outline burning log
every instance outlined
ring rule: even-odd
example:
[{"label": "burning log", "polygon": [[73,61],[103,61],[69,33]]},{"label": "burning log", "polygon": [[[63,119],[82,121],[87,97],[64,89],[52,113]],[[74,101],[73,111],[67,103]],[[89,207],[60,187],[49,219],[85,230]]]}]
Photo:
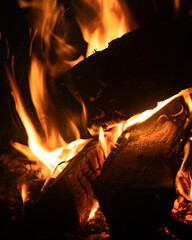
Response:
[{"label": "burning log", "polygon": [[[191,27],[192,25],[192,16],[164,24],[136,30],[126,34],[122,37],[111,42],[108,48],[100,52],[97,52],[78,64],[56,81],[56,90],[52,93],[58,107],[67,101],[70,107],[70,102],[67,98],[66,88],[67,86],[74,95],[78,92],[85,104],[89,115],[89,121],[92,123],[104,123],[112,120],[123,119],[127,119],[135,114],[151,108],[155,107],[156,103],[173,95],[181,90],[191,86],[190,79],[191,79],[192,49],[191,45],[192,37]],[[75,89],[71,89],[71,85],[75,86]]]},{"label": "burning log", "polygon": [[94,195],[92,188],[92,184],[95,178],[99,175],[103,165],[104,161],[104,156],[103,151],[99,142],[93,139],[77,156],[73,158],[69,164],[57,178],[50,184],[40,197],[39,200],[32,205],[30,204],[26,209],[26,219],[33,222],[34,219],[42,224],[46,223],[45,224],[54,228],[56,226],[62,226],[62,230],[69,232],[75,233],[78,229],[81,224],[82,226],[84,222],[88,220],[90,212],[94,207],[97,201]]},{"label": "burning log", "polygon": [[188,138],[191,126],[189,119],[189,114],[180,99],[176,99],[167,106],[163,108],[146,121],[125,131],[119,139],[118,143],[106,160],[101,173],[94,183],[94,189],[99,202],[100,206],[106,217],[113,239],[125,239],[129,236],[134,236],[134,239],[152,239],[157,233],[159,227],[168,217],[176,196],[175,191],[175,178],[178,167],[178,160],[181,154],[184,144]]}]

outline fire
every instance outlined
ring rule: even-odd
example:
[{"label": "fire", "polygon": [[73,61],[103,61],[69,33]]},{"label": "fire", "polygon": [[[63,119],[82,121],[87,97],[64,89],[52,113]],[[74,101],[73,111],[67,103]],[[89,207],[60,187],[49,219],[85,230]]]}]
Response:
[{"label": "fire", "polygon": [[190,195],[191,201],[192,199],[192,180],[191,178],[191,184]]},{"label": "fire", "polygon": [[[163,101],[158,103],[156,107],[153,109],[147,110],[130,118],[126,121],[124,121],[120,123],[109,126],[108,128],[111,131],[107,130],[103,131],[103,128],[100,128],[99,137],[102,146],[105,154],[105,157],[107,157],[111,151],[112,147],[114,147],[120,135],[130,127],[137,124],[141,123],[147,120],[148,119],[162,108],[175,99],[181,96],[183,96],[183,97],[185,101],[188,106],[190,113],[192,113],[192,100],[190,94],[192,94],[192,88],[187,89],[181,91],[181,92]],[[185,155],[184,159],[188,158],[187,157],[189,152],[189,148],[188,150],[185,150]],[[127,140],[129,137],[129,132],[127,132],[124,136]],[[182,164],[183,165],[185,161],[186,160],[184,160]],[[185,148],[187,149],[187,145]],[[182,165],[181,168],[182,170]]]},{"label": "fire", "polygon": [[[100,128],[99,135],[99,139],[104,152],[105,158],[107,158],[111,151],[113,147],[115,147],[117,140],[122,133],[123,132],[124,122],[118,124],[109,126],[109,130],[105,130],[105,132],[102,127]],[[126,134],[127,140],[128,138],[128,134]]]},{"label": "fire", "polygon": [[102,50],[108,47],[108,43],[117,38],[121,36],[131,30],[131,26],[129,25],[129,21],[126,17],[126,15],[130,17],[132,21],[133,28],[138,27],[134,20],[126,6],[125,5],[123,10],[122,7],[119,2],[120,1],[114,0],[105,0],[107,1],[100,0],[92,1],[86,0],[81,1],[87,12],[89,11],[90,15],[86,17],[85,13],[82,9],[77,9],[77,16],[76,18],[79,25],[83,34],[84,39],[88,43],[87,56],[89,56],[93,53],[98,50]]},{"label": "fire", "polygon": [[104,137],[104,132],[102,126],[100,129],[99,135],[99,139],[101,143],[105,156],[106,158],[108,154],[107,143]]},{"label": "fire", "polygon": [[28,188],[27,184],[21,184],[20,188],[21,194],[23,205],[25,204],[25,203],[28,199]]},{"label": "fire", "polygon": [[[183,152],[183,157],[181,165],[176,177],[176,188],[178,193],[182,196],[189,201],[191,201],[192,199],[192,183],[190,170],[187,163],[188,161],[189,154],[191,150],[191,136],[185,145]],[[191,117],[192,111],[192,100],[190,94],[192,93],[189,91],[183,91],[183,97],[185,101],[188,106],[190,114],[190,118]],[[183,185],[183,179],[187,179],[184,181],[188,182],[188,187],[184,186]]]},{"label": "fire", "polygon": [[[54,78],[67,70],[83,59],[81,55],[77,60],[72,57],[76,51],[74,47],[67,42],[66,33],[61,30],[61,26],[64,21],[65,10],[63,6],[58,4],[56,0],[35,0],[31,1],[23,0],[19,0],[19,3],[22,8],[31,7],[34,15],[33,32],[31,27],[29,33],[31,42],[29,50],[29,55],[31,59],[31,66],[29,74],[29,87],[31,99],[34,107],[38,125],[33,122],[27,110],[16,82],[14,75],[14,70],[12,75],[8,71],[9,80],[15,102],[16,109],[26,131],[28,139],[28,146],[17,142],[12,144],[16,149],[26,155],[31,160],[36,160],[37,164],[40,168],[44,178],[56,177],[68,164],[71,159],[91,140],[89,139],[80,139],[80,133],[72,120],[70,120],[69,127],[76,137],[76,139],[70,143],[65,142],[60,132],[52,112],[53,107],[46,85],[46,74]],[[86,0],[81,1],[94,12],[94,16],[89,19],[82,18],[82,14],[78,9],[77,14],[77,19],[85,40],[88,44],[87,52],[87,56],[91,55],[94,51],[103,49],[107,47],[109,42],[119,37],[138,26],[135,22],[128,9],[125,11],[117,0],[98,0],[94,1]],[[153,109],[148,110],[134,116],[126,121],[110,126],[105,130],[101,127],[99,133],[99,137],[106,159],[110,153],[112,148],[116,146],[118,139],[124,131],[128,131],[130,126],[144,122],[166,105],[178,97],[182,96],[189,107],[189,110],[192,115],[192,103],[191,99],[192,89],[190,88],[182,91],[160,103]],[[36,38],[41,40],[40,44],[43,50],[39,59],[34,53],[34,47]],[[21,184],[21,195],[24,204],[28,198],[28,189],[26,184]],[[189,153],[189,148],[186,144],[184,151],[184,158],[178,176],[181,172]],[[93,218],[96,211],[99,206],[97,202],[90,214],[89,219]],[[80,101],[83,110],[84,122],[86,117],[86,110],[82,101]],[[179,9],[179,1],[175,1],[175,9]],[[132,26],[129,25],[126,15],[131,18]],[[129,131],[123,136],[128,140],[129,138]],[[7,58],[9,55],[8,41],[7,44]],[[190,197],[192,200],[192,186],[190,192]],[[36,13],[34,9],[38,9],[41,11]],[[50,56],[54,55],[55,62]],[[96,132],[92,129],[93,136]],[[180,182],[178,180],[178,189],[179,187]],[[40,61],[41,57],[45,61]]]},{"label": "fire", "polygon": [[31,18],[29,21],[32,28],[29,29],[29,35],[31,42],[29,52],[30,57],[34,51],[33,46],[36,37],[38,42],[40,40],[37,45],[42,50],[40,54],[42,54],[44,60],[47,68],[47,72],[52,76],[55,77],[69,69],[83,59],[83,56],[76,57],[77,51],[74,46],[69,43],[69,40],[67,40],[69,28],[68,24],[65,18],[65,12],[67,11],[62,4],[59,4],[57,0],[30,0],[32,1],[24,0],[17,0],[21,8],[28,8]]},{"label": "fire", "polygon": [[[54,116],[54,107],[48,92],[46,75],[53,77],[57,76],[73,66],[75,64],[83,58],[72,60],[76,52],[75,48],[67,42],[67,25],[65,21],[65,10],[62,4],[60,4],[55,0],[35,0],[29,1],[23,0],[19,0],[19,5],[23,8],[28,8],[31,14],[32,21],[30,23],[32,27],[29,30],[29,35],[31,43],[29,49],[29,55],[31,58],[31,65],[29,75],[29,87],[31,99],[34,107],[38,125],[32,120],[22,98],[18,85],[14,76],[14,71],[13,60],[12,63],[12,74],[8,73],[9,80],[15,102],[17,112],[22,122],[28,137],[28,146],[17,142],[13,143],[13,145],[16,149],[24,154],[31,160],[36,160],[38,166],[40,167],[42,176],[45,178],[55,177],[68,165],[68,161],[74,157],[90,140],[86,140],[80,139],[80,133],[72,120],[67,119],[72,136],[75,136],[75,140],[70,143],[66,143],[61,134]],[[82,106],[83,112],[83,117],[82,121],[86,122],[86,110],[82,101],[79,100]],[[40,57],[33,53],[40,47],[41,50]]]},{"label": "fire", "polygon": [[97,200],[96,203],[94,205],[92,210],[89,215],[88,220],[90,220],[94,218],[95,216],[95,214],[98,208],[99,208],[99,204]]},{"label": "fire", "polygon": [[176,14],[178,14],[178,13],[180,9],[180,0],[174,0],[174,9]]},{"label": "fire", "polygon": [[[64,141],[54,120],[52,116],[46,110],[51,103],[49,100],[49,96],[46,90],[43,66],[40,63],[36,58],[33,58],[31,68],[29,79],[31,98],[33,102],[39,122],[41,123],[41,131],[39,131],[30,118],[26,110],[24,105],[14,78],[9,74],[9,78],[12,91],[16,105],[17,112],[24,126],[28,136],[28,147],[24,145],[18,143],[14,143],[13,146],[24,154],[30,159],[35,159],[41,166],[44,177],[53,177],[53,172],[55,177],[57,176],[68,163],[68,161],[80,151],[87,144],[89,140],[85,140],[79,139],[68,144]],[[62,161],[64,164],[58,166],[55,173],[55,169]],[[80,136],[78,131],[75,136]],[[41,165],[43,164],[46,168]],[[75,128],[76,132],[77,128]]]}]

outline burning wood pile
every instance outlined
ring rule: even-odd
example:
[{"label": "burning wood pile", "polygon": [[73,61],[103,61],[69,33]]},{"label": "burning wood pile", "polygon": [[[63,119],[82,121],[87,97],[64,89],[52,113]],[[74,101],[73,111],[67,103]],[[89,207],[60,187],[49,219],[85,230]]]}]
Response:
[{"label": "burning wood pile", "polygon": [[[184,239],[192,234],[192,182],[191,163],[192,152],[191,148],[192,110],[191,66],[192,62],[191,32],[192,20],[190,16],[155,26],[141,28],[125,2],[112,1],[108,2],[97,1],[93,2],[85,0],[71,6],[75,14],[78,28],[87,44],[87,52],[81,55],[74,42],[69,40],[70,30],[66,28],[65,17],[70,10],[58,1],[35,0],[31,1],[20,0],[15,3],[22,34],[20,41],[12,41],[12,34],[6,36],[6,31],[1,30],[1,42],[3,67],[2,72],[8,90],[9,104],[16,127],[12,126],[10,135],[3,127],[10,123],[3,123],[1,132],[10,136],[2,149],[1,160],[1,216],[2,236],[17,236],[21,239],[31,238],[54,239],[125,239],[133,235],[135,239]],[[82,9],[91,11],[87,18],[83,18]],[[178,12],[178,6],[175,1],[175,11]],[[15,51],[14,45],[21,46]],[[97,12],[101,13],[98,17]]]}]

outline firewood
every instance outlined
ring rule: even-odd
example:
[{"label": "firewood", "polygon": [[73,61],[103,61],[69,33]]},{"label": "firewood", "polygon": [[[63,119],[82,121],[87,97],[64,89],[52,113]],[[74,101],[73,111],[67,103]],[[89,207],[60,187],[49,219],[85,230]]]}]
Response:
[{"label": "firewood", "polygon": [[181,90],[191,86],[192,45],[191,47],[192,35],[191,29],[192,25],[192,16],[158,25],[140,29],[134,31],[126,34],[120,38],[112,41],[107,49],[97,52],[78,64],[65,74],[55,81],[55,90],[50,89],[56,102],[56,105],[62,107],[66,101],[70,109],[73,109],[69,95],[66,90],[68,86],[73,95],[77,94],[81,96],[88,110],[89,122],[98,124],[113,120],[122,119],[126,119],[137,113],[143,112],[144,110],[155,107],[156,103],[174,95]]},{"label": "firewood", "polygon": [[57,226],[57,225],[67,232],[75,232],[84,222],[88,220],[89,215],[96,201],[97,201],[92,190],[92,183],[99,174],[104,162],[104,154],[99,141],[93,140],[75,157],[72,160],[66,168],[62,172],[48,187],[39,198],[39,200],[33,204],[29,204],[26,207],[26,214],[25,219],[30,222],[34,223],[34,219],[37,223],[46,224],[53,227]]},{"label": "firewood", "polygon": [[189,122],[189,115],[186,109],[178,115],[174,114],[177,108],[182,108],[182,104],[177,99],[162,109],[146,121],[128,130],[130,135],[127,140],[125,131],[119,139],[118,143],[106,160],[101,173],[94,183],[94,189],[101,208],[105,215],[110,228],[113,239],[125,239],[133,235],[135,239],[152,239],[155,235],[160,225],[168,217],[176,198],[175,187],[175,178],[178,167],[179,157],[182,151],[184,143],[189,136],[191,125]]}]

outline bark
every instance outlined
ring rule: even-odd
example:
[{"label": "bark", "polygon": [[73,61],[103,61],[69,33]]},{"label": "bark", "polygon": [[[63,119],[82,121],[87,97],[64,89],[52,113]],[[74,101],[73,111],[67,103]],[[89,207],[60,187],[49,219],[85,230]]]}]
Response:
[{"label": "bark", "polygon": [[113,239],[125,239],[133,235],[135,240],[145,236],[148,239],[153,239],[157,232],[159,227],[166,219],[169,215],[176,197],[175,190],[175,178],[178,167],[179,157],[182,151],[184,143],[188,137],[190,125],[188,120],[189,116],[186,110],[176,116],[174,111],[183,104],[179,104],[177,99],[162,109],[152,117],[143,123],[138,125],[131,129],[129,139],[125,137],[126,132],[120,137],[116,148],[114,148],[109,156],[106,160],[101,173],[94,183],[96,196],[105,215],[111,231]]},{"label": "bark", "polygon": [[51,225],[53,228],[57,225],[67,232],[75,232],[84,222],[88,220],[88,217],[96,201],[97,201],[92,190],[92,183],[99,174],[104,162],[104,156],[103,151],[99,142],[97,141],[92,141],[79,153],[63,171],[52,183],[48,188],[42,195],[37,202],[32,205],[29,205],[26,211],[26,219],[30,222],[34,220],[38,223],[44,224],[48,224],[49,228]]}]

